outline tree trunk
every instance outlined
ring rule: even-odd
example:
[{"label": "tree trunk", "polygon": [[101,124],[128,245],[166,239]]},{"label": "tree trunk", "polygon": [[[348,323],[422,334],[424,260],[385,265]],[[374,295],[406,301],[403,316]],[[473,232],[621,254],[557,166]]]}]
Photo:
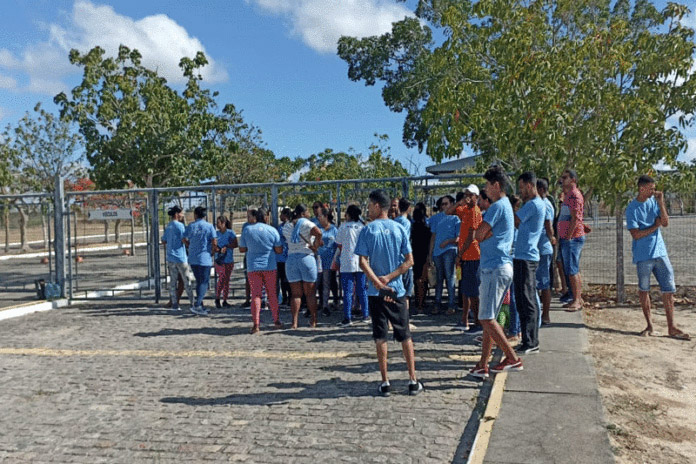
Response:
[{"label": "tree trunk", "polygon": [[621,203],[620,198],[617,197],[615,204],[616,237],[616,291],[617,303],[625,303],[625,285],[624,264],[623,241],[623,210],[621,207]]},{"label": "tree trunk", "polygon": [[20,231],[21,252],[29,252],[29,247],[27,241],[27,229],[28,217],[23,207],[16,205],[16,207],[19,213]]},{"label": "tree trunk", "polygon": [[108,243],[109,239],[108,235],[109,231],[109,223],[108,221],[104,221],[104,238],[103,243]]},{"label": "tree trunk", "polygon": [[114,227],[115,233],[115,243],[121,244],[120,236],[121,220],[119,219],[118,218],[115,222],[115,229]]}]

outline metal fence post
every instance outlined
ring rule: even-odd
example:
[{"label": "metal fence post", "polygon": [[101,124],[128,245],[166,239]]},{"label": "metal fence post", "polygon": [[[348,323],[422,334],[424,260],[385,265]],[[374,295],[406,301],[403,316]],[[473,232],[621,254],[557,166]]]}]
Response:
[{"label": "metal fence post", "polygon": [[278,187],[275,183],[271,187],[271,221],[273,226],[276,227],[278,226]]},{"label": "metal fence post", "polygon": [[61,298],[65,298],[65,246],[64,225],[63,212],[64,214],[65,197],[63,179],[59,174],[55,180],[54,203],[54,241],[55,263],[55,279],[60,289],[60,294]]},{"label": "metal fence post", "polygon": [[409,183],[407,179],[403,179],[402,182],[402,198],[409,199]]},{"label": "metal fence post", "polygon": [[336,210],[337,222],[339,226],[341,225],[342,221],[341,208],[342,204],[341,199],[341,184],[337,182],[336,187]]},{"label": "metal fence post", "polygon": [[157,190],[152,190],[150,199],[151,233],[150,231],[153,269],[153,275],[155,286],[155,302],[158,303],[161,297],[161,279],[160,256],[159,246],[160,242],[159,229],[159,219],[158,198],[158,194]]}]

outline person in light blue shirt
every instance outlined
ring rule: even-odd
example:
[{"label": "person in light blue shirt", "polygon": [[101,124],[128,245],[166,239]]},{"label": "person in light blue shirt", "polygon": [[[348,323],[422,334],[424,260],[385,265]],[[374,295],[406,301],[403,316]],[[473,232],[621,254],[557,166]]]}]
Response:
[{"label": "person in light blue shirt", "polygon": [[450,194],[440,198],[440,208],[443,215],[441,219],[431,222],[431,229],[432,233],[430,247],[430,257],[436,268],[437,274],[435,305],[431,314],[438,314],[442,301],[442,284],[446,282],[448,294],[448,314],[454,314],[456,310],[455,275],[455,263],[457,255],[457,242],[461,221],[458,216],[445,214],[454,203],[455,199]]},{"label": "person in light blue shirt", "polygon": [[[411,204],[409,200],[405,198],[400,198],[398,201],[398,215],[393,219],[403,227],[406,232],[407,237],[411,238],[411,232],[412,224],[408,217],[408,215]],[[411,267],[402,277],[404,287],[406,291],[406,305],[407,309],[410,309],[409,298],[413,296],[414,292],[414,288],[413,267]]]},{"label": "person in light blue shirt", "polygon": [[224,215],[218,217],[216,222],[218,230],[216,235],[217,241],[215,260],[215,268],[217,276],[217,280],[215,298],[215,304],[216,308],[228,308],[230,306],[227,300],[229,293],[229,285],[232,272],[234,268],[234,258],[233,249],[238,246],[237,236],[233,230],[229,219]]},{"label": "person in light blue shirt", "polygon": [[548,193],[548,179],[539,178],[537,181],[537,191],[539,195],[544,201],[545,207],[544,230],[541,235],[538,244],[540,256],[539,265],[536,272],[536,288],[541,293],[542,313],[542,325],[550,324],[551,282],[551,277],[554,248],[556,241],[553,229],[553,222],[555,215],[554,206],[547,197]]},{"label": "person in light blue shirt", "polygon": [[474,237],[479,243],[481,252],[479,298],[479,320],[483,328],[482,352],[479,362],[469,371],[469,375],[486,379],[489,375],[488,362],[494,342],[505,354],[505,360],[489,370],[492,372],[515,371],[523,370],[522,360],[518,357],[508,341],[501,326],[496,320],[502,304],[505,293],[512,282],[512,265],[510,253],[514,232],[514,213],[505,191],[509,182],[506,173],[499,165],[488,169],[484,175],[486,182],[485,193],[491,204],[484,214],[482,223],[475,232]]},{"label": "person in light blue shirt", "polygon": [[190,308],[194,307],[193,293],[190,279],[191,271],[188,263],[185,246],[182,240],[185,233],[185,227],[182,222],[184,218],[182,210],[177,204],[169,209],[168,214],[172,219],[165,229],[162,238],[162,242],[166,248],[166,261],[170,279],[169,284],[170,301],[169,304],[173,311],[179,311],[179,301],[185,287],[190,303]]},{"label": "person in light blue shirt", "polygon": [[517,353],[522,354],[535,353],[539,351],[539,345],[538,334],[540,309],[538,303],[538,295],[536,289],[536,273],[540,256],[538,245],[544,226],[546,215],[546,205],[537,192],[537,178],[533,172],[525,172],[518,177],[518,190],[524,203],[515,215],[515,224],[518,229],[513,262],[513,285],[516,308],[520,319],[522,342],[516,349]]},{"label": "person in light blue shirt", "polygon": [[280,284],[280,288],[282,297],[281,305],[289,305],[291,292],[286,273],[286,264],[288,257],[288,243],[283,233],[283,229],[292,216],[292,209],[285,207],[280,214],[280,220],[282,222],[278,225],[277,230],[280,234],[283,251],[282,253],[276,256],[277,268],[277,272]]},{"label": "person in light blue shirt", "polygon": [[633,238],[632,244],[633,260],[637,267],[639,294],[642,310],[648,326],[640,334],[644,336],[655,335],[651,316],[650,289],[650,274],[654,274],[659,284],[668,325],[668,333],[670,337],[683,340],[689,340],[690,336],[677,328],[674,322],[674,300],[673,296],[675,291],[674,274],[661,233],[660,227],[667,227],[669,223],[669,217],[664,201],[664,194],[660,191],[656,191],[654,179],[647,175],[642,175],[638,180],[638,195],[626,208],[626,225]]},{"label": "person in light blue shirt", "polygon": [[409,238],[402,226],[388,218],[389,198],[384,190],[375,190],[369,194],[368,211],[371,222],[361,230],[354,253],[359,256],[359,263],[369,282],[368,293],[368,304],[372,320],[373,338],[375,342],[382,382],[378,388],[378,394],[389,397],[391,389],[387,369],[387,339],[391,322],[396,341],[401,343],[410,378],[408,389],[409,395],[418,395],[423,389],[423,384],[417,380],[416,374],[414,350],[409,325],[409,315],[405,305],[405,291],[401,276],[414,264]]},{"label": "person in light blue shirt", "polygon": [[334,296],[334,300],[338,301],[337,271],[330,268],[335,255],[337,248],[336,238],[338,230],[333,223],[333,213],[327,208],[322,206],[317,211],[319,223],[319,228],[322,233],[322,237],[323,245],[318,249],[318,253],[321,264],[321,270],[318,274],[317,279],[317,289],[320,297],[319,306],[322,310],[323,316],[330,316],[329,302],[330,298],[330,291]]},{"label": "person in light blue shirt", "polygon": [[189,262],[196,280],[196,298],[195,305],[191,310],[194,314],[207,315],[207,311],[203,307],[203,300],[207,291],[210,277],[210,272],[213,265],[213,251],[217,245],[216,232],[214,226],[206,221],[207,211],[205,207],[199,206],[194,209],[194,217],[195,221],[188,226],[184,236],[183,241],[189,248]]},{"label": "person in light blue shirt", "polygon": [[240,241],[240,252],[247,252],[248,278],[251,289],[251,309],[253,324],[250,333],[255,334],[260,331],[260,315],[262,294],[265,287],[268,298],[268,303],[273,315],[275,329],[283,328],[279,318],[278,303],[276,254],[283,252],[280,235],[276,229],[266,224],[266,211],[261,208],[256,211],[256,222],[246,227]]}]

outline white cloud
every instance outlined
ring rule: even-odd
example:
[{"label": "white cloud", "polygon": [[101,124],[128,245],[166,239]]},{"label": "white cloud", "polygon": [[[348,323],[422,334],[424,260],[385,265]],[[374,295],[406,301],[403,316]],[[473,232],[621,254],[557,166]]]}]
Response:
[{"label": "white cloud", "polygon": [[338,39],[343,35],[359,37],[363,37],[382,34],[391,30],[392,23],[401,20],[406,16],[413,16],[413,12],[391,0],[245,0],[249,3],[253,3],[269,13],[286,17],[290,21],[292,34],[300,37],[306,45],[321,53],[335,53]]},{"label": "white cloud", "polygon": [[[180,59],[185,56],[192,57],[199,51],[205,52],[205,48],[197,38],[190,36],[186,29],[164,14],[148,16],[138,20],[119,14],[110,6],[97,5],[85,0],[79,0],[74,3],[67,25],[50,24],[48,28],[50,35],[47,41],[30,45],[17,57],[6,49],[0,49],[0,68],[25,73],[30,83],[22,90],[52,95],[67,88],[63,78],[69,75],[79,74],[80,70],[68,62],[68,51],[74,47],[83,53],[98,45],[105,50],[107,56],[115,56],[121,44],[138,49],[142,56],[143,65],[156,70],[170,82],[181,83],[185,81],[178,66]],[[206,82],[220,82],[227,79],[227,72],[208,55],[209,64],[200,71]]]},{"label": "white cloud", "polygon": [[13,78],[9,76],[5,76],[1,74],[0,75],[0,89],[12,89],[16,88],[18,84],[17,83],[16,79]]}]

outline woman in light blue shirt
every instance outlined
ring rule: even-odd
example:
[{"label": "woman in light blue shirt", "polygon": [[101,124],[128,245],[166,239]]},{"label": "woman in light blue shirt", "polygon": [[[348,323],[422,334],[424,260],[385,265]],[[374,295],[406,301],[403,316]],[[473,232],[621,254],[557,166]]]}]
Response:
[{"label": "woman in light blue shirt", "polygon": [[329,209],[322,206],[318,210],[318,218],[322,235],[323,246],[318,249],[319,257],[321,261],[321,271],[318,276],[317,283],[318,291],[320,298],[320,306],[325,316],[330,316],[329,304],[330,290],[333,294],[336,301],[338,298],[338,290],[336,276],[337,272],[331,269],[331,265],[337,248],[336,237],[338,229],[333,223],[333,214]]},{"label": "woman in light blue shirt", "polygon": [[[215,268],[217,276],[215,303],[216,308],[226,308],[230,307],[227,301],[229,290],[230,277],[234,268],[234,260],[233,249],[238,246],[237,237],[231,226],[230,220],[223,215],[217,218],[217,242],[215,260]],[[221,299],[223,300],[221,305]]]}]

